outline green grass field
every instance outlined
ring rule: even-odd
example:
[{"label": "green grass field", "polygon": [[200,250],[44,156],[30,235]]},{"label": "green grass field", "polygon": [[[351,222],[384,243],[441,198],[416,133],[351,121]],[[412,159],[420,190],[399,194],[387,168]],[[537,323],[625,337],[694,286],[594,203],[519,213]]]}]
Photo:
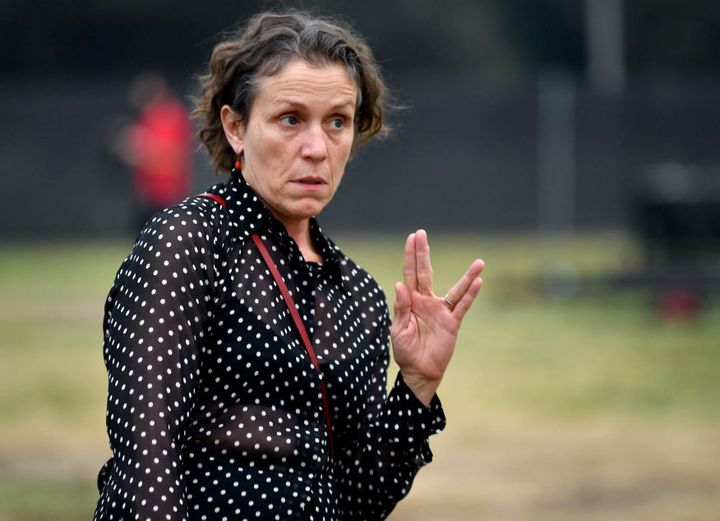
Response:
[{"label": "green grass field", "polygon": [[[432,441],[436,462],[422,470],[410,495],[389,518],[394,521],[457,520],[556,520],[711,521],[720,519],[720,305],[711,301],[692,320],[666,321],[654,311],[652,295],[640,292],[581,291],[572,298],[549,298],[542,290],[542,274],[559,270],[585,277],[622,269],[638,261],[637,249],[627,240],[609,235],[550,241],[519,237],[431,237],[437,293],[442,293],[476,255],[486,259],[485,287],[466,320],[457,351],[440,392],[449,421],[447,430]],[[96,472],[109,453],[104,430],[105,375],[101,355],[101,319],[104,296],[130,244],[117,242],[2,246],[0,255],[0,521],[69,520],[90,519],[97,496],[94,483]],[[339,237],[337,242],[388,289],[399,276],[403,237]]]}]

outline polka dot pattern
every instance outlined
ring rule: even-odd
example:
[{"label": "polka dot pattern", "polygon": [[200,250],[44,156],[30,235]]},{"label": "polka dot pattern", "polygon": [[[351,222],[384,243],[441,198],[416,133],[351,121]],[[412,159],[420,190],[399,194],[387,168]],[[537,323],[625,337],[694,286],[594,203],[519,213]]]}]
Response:
[{"label": "polka dot pattern", "polygon": [[[386,390],[390,321],[384,293],[370,275],[344,255],[312,219],[311,234],[324,259],[322,264],[305,262],[296,244],[236,171],[228,180],[207,190],[226,199],[227,207],[205,198],[191,198],[154,216],[142,230],[132,250],[120,268],[106,302],[104,322],[104,358],[108,374],[107,429],[113,456],[98,473],[100,495],[94,520],[314,520],[319,521],[384,519],[408,492],[418,469],[432,459],[427,437],[443,429],[446,422],[437,396],[428,409],[417,400],[399,376],[389,394]],[[256,232],[261,236],[295,300],[321,366],[322,376],[315,370],[303,346],[277,286],[249,237]],[[322,404],[320,379],[325,379],[331,406],[336,458],[330,458]]]}]

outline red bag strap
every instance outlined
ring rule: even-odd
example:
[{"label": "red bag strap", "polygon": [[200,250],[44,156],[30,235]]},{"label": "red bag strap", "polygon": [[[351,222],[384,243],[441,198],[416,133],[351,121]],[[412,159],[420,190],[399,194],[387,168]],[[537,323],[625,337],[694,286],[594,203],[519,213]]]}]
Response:
[{"label": "red bag strap", "polygon": [[[307,332],[298,311],[294,301],[285,283],[261,238],[256,233],[251,236],[282,294],[283,298],[295,324],[308,355],[317,371],[322,376],[322,372]],[[335,457],[330,407],[328,395],[326,390],[325,381],[321,379],[321,388],[323,409],[328,437],[328,443],[331,455]]]},{"label": "red bag strap", "polygon": [[[284,281],[261,238],[255,233],[250,237],[258,249],[263,259],[278,287],[294,322],[306,351],[313,365],[322,378],[322,372],[307,331],[298,312],[294,301]],[[322,403],[328,438],[328,444],[331,456],[335,459],[335,455],[329,399],[324,380],[319,381],[321,385]],[[207,193],[203,193],[196,196],[211,199],[226,208],[226,203],[225,199],[215,194]]]},{"label": "red bag strap", "polygon": [[196,195],[196,197],[201,197],[213,200],[222,206],[225,207],[227,206],[225,199],[218,195],[206,192],[201,194]]}]

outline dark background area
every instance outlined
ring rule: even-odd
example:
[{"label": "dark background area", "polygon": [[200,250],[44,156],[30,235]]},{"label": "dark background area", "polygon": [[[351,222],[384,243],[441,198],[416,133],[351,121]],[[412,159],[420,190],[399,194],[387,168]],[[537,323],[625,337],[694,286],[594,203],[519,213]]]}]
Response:
[{"label": "dark background area", "polygon": [[[130,233],[133,194],[129,172],[110,152],[113,141],[134,115],[126,94],[133,76],[150,69],[164,74],[185,101],[198,91],[194,75],[202,73],[218,34],[261,9],[303,6],[350,21],[369,40],[395,94],[406,108],[393,114],[394,135],[359,150],[349,165],[344,185],[321,219],[326,229],[385,231],[424,228],[463,231],[596,230],[633,230],[635,223],[632,202],[637,199],[644,173],[658,165],[673,164],[708,170],[720,164],[720,3],[716,1],[629,0],[623,1],[625,78],[622,89],[611,94],[599,92],[588,79],[587,21],[584,2],[567,0],[514,0],[386,1],[248,2],[132,0],[29,2],[0,0],[0,172],[3,195],[0,213],[0,237],[10,239],[41,237],[112,237]],[[547,226],[542,217],[548,198],[541,173],[542,99],[564,98],[569,129],[558,137],[572,184],[562,187],[566,211]],[[204,152],[197,152],[195,186],[199,190],[217,181]]]}]

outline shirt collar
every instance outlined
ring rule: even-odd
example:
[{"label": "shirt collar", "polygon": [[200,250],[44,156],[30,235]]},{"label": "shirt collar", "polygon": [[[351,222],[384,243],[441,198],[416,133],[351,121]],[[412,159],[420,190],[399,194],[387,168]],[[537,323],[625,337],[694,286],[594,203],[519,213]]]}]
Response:
[{"label": "shirt collar", "polygon": [[339,248],[327,235],[323,233],[316,219],[312,218],[310,222],[310,228],[311,236],[314,242],[319,248],[326,267],[331,275],[340,287],[344,288],[347,293],[351,293],[352,287],[350,283],[352,275],[352,270],[348,259]]},{"label": "shirt collar", "polygon": [[246,182],[239,171],[233,169],[224,195],[226,202],[226,207],[230,218],[229,223],[236,235],[243,239],[249,239],[253,233],[263,231],[270,221],[274,220],[271,212],[254,191]]},{"label": "shirt collar", "polygon": [[[284,225],[273,216],[270,210],[245,180],[240,171],[233,169],[225,189],[221,195],[225,198],[229,217],[229,224],[237,238],[244,240],[249,239],[253,233],[260,233],[265,232],[277,238],[286,251],[289,260],[302,259],[301,254],[295,242],[288,234]],[[342,287],[349,291],[349,277],[345,276],[349,267],[346,257],[337,246],[322,230],[314,216],[310,221],[310,232],[312,240],[318,248],[323,259],[323,263],[328,271]]]}]

